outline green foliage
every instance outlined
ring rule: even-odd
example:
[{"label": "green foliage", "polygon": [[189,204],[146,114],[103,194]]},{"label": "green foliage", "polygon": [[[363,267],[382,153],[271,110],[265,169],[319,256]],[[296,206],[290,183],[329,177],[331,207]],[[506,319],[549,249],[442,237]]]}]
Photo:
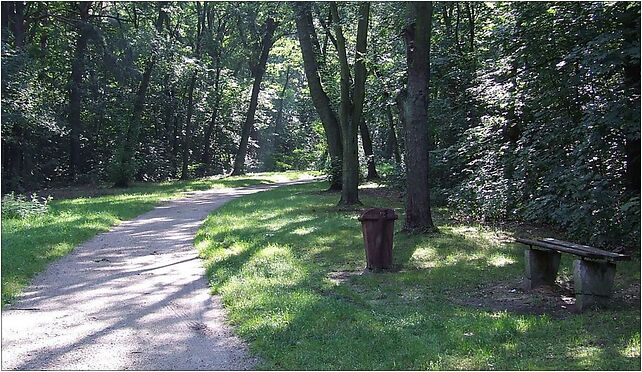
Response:
[{"label": "green foliage", "polygon": [[[337,212],[336,196],[320,193],[326,185],[319,183],[269,191],[236,200],[211,214],[197,235],[196,245],[205,260],[212,291],[221,295],[238,334],[247,341],[260,359],[259,369],[292,370],[486,370],[557,369],[561,370],[640,369],[640,309],[635,307],[595,311],[558,317],[487,310],[457,304],[453,298],[472,298],[478,288],[506,282],[518,282],[523,274],[523,250],[515,244],[505,242],[507,236],[514,236],[517,232],[492,229],[476,225],[454,224],[441,210],[436,220],[440,234],[427,236],[403,234],[399,223],[395,225],[394,262],[400,270],[392,273],[361,275],[365,262],[361,229],[355,212]],[[618,264],[617,287],[634,289],[640,279],[640,261]],[[403,212],[400,200],[361,196],[364,207],[387,206]],[[560,271],[569,276],[573,261],[565,257]]]},{"label": "green foliage", "polygon": [[404,190],[406,186],[406,178],[405,163],[398,164],[389,162],[383,162],[378,165],[378,172],[382,178],[382,182],[392,188]]},{"label": "green foliage", "polygon": [[[98,183],[110,181],[123,185],[136,181],[162,181],[180,176],[183,149],[186,143],[187,98],[191,79],[196,73],[188,165],[191,177],[228,173],[238,146],[238,140],[247,109],[248,92],[253,81],[250,63],[262,31],[259,26],[267,16],[275,17],[283,29],[276,30],[278,37],[271,53],[262,87],[248,159],[249,170],[254,171],[273,169],[270,160],[282,156],[291,157],[294,151],[305,155],[295,163],[290,159],[283,161],[294,169],[307,169],[315,166],[317,158],[308,155],[323,139],[323,134],[312,130],[315,114],[306,91],[296,37],[285,30],[294,26],[288,8],[266,3],[216,3],[198,4],[194,2],[92,3],[90,20],[81,27],[89,36],[82,85],[79,177],[69,180],[69,76],[80,28],[75,26],[78,15],[75,3],[43,3],[25,3],[24,15],[28,36],[24,48],[18,48],[13,37],[13,28],[3,29],[2,52],[2,175],[2,192],[30,190],[73,183]],[[129,131],[133,119],[136,99],[143,73],[153,58],[154,63],[140,122],[140,131]],[[198,16],[207,11],[201,44],[197,47]],[[124,156],[123,143],[129,137],[137,139],[130,144],[133,161]],[[289,66],[291,71],[287,90],[281,98],[284,70]],[[280,127],[276,128],[277,110],[282,102],[283,106]],[[155,28],[160,9],[163,15],[162,28]],[[14,14],[9,12],[9,23],[14,22]]]},{"label": "green foliage", "polygon": [[116,153],[116,155],[110,166],[109,171],[110,175],[110,179],[116,186],[121,187],[126,187],[130,185],[138,168],[135,159],[127,159],[124,154],[125,150],[121,147],[119,147]]},{"label": "green foliage", "polygon": [[2,218],[5,219],[23,219],[37,216],[45,214],[48,209],[48,204],[52,199],[50,196],[46,198],[39,198],[36,194],[32,194],[29,199],[23,195],[16,195],[12,192],[4,195],[1,202]]},{"label": "green foliage", "polygon": [[[44,187],[73,183],[160,181],[180,177],[183,151],[187,145],[189,176],[227,174],[236,153],[253,80],[252,66],[265,17],[273,16],[279,23],[262,86],[246,159],[248,170],[323,169],[332,180],[340,176],[340,161],[329,162],[323,130],[308,93],[291,7],[271,3],[121,2],[93,3],[90,20],[79,29],[74,2],[25,2],[25,44],[20,46],[11,26],[2,33],[2,190],[24,193]],[[640,137],[640,4],[635,2],[461,2],[435,3],[431,45],[431,80],[429,88],[430,179],[433,203],[448,204],[455,215],[463,219],[532,221],[568,230],[574,239],[601,246],[640,246],[639,176],[635,177]],[[404,188],[403,159],[394,160],[393,132],[400,152],[404,154],[405,141],[398,99],[406,84],[406,49],[400,33],[406,26],[406,3],[372,3],[367,53],[363,56],[368,70],[364,116],[373,141],[374,159],[390,186]],[[80,29],[89,35],[83,74],[78,179],[69,180],[69,76]],[[333,107],[339,108],[338,59],[333,45],[334,31],[328,20],[328,3],[312,3],[321,78]],[[123,161],[123,144],[133,119],[136,97],[144,71],[153,58],[154,64],[140,120],[140,133],[133,131],[132,160]],[[356,39],[357,6],[342,4],[342,26],[349,45]],[[195,75],[190,136],[185,137],[191,81]],[[155,28],[160,9],[164,15],[162,28]],[[206,9],[205,23],[197,21]],[[198,30],[203,36],[198,46]]]},{"label": "green foliage", "polygon": [[[568,3],[475,3],[477,18],[475,25],[476,51],[465,45],[457,45],[447,31],[444,12],[438,12],[440,23],[435,29],[433,62],[431,113],[432,133],[437,149],[431,155],[431,178],[435,187],[446,191],[450,208],[459,218],[481,220],[524,220],[547,224],[566,230],[573,239],[596,245],[640,247],[639,192],[627,186],[626,173],[629,166],[625,146],[639,136],[639,76],[636,89],[625,74],[626,69],[639,62],[639,28],[627,23],[627,17],[639,21],[639,4],[594,2],[583,5]],[[457,7],[442,3],[451,12],[458,12]],[[636,49],[636,58],[627,54]]]}]

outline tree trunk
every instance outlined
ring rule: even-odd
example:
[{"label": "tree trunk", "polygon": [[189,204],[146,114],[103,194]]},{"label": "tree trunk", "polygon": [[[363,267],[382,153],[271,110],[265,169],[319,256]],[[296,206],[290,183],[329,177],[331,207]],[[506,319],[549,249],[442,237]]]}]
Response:
[{"label": "tree trunk", "polygon": [[[221,96],[220,91],[220,77],[222,69],[221,62],[222,46],[226,28],[225,21],[219,18],[218,23],[219,21],[216,39],[216,46],[210,55],[216,63],[215,79],[214,84],[214,105],[210,122],[205,132],[204,141],[204,148],[201,160],[208,168],[210,164],[211,166],[212,158],[210,154],[211,148],[211,136],[216,126]],[[208,20],[211,24],[211,19]]]},{"label": "tree trunk", "polygon": [[467,14],[469,26],[469,37],[470,49],[473,54],[475,50],[474,43],[474,6],[473,8],[474,3],[470,2],[467,2],[466,5]]},{"label": "tree trunk", "polygon": [[418,231],[426,232],[434,230],[434,226],[431,215],[430,206],[429,161],[429,143],[427,121],[428,117],[427,113],[430,49],[430,38],[433,6],[431,2],[409,3],[409,12],[416,17],[414,26],[407,27],[404,33],[407,51],[408,79],[408,97],[405,104],[406,116],[405,142],[406,178],[407,184],[405,230]]},{"label": "tree trunk", "polygon": [[341,97],[340,120],[343,142],[343,185],[340,205],[349,205],[360,204],[358,196],[359,173],[358,146],[357,138],[359,125],[363,116],[363,105],[365,97],[365,89],[366,71],[364,58],[367,45],[367,34],[369,19],[369,2],[359,3],[359,18],[357,28],[356,53],[354,65],[354,85],[351,96],[350,87],[350,74],[346,50],[346,43],[343,33],[336,3],[331,1],[330,6],[333,17],[333,23],[335,30],[340,66]]},{"label": "tree trunk", "polygon": [[386,158],[389,159],[394,156],[395,161],[398,165],[401,161],[401,158],[397,139],[396,130],[393,115],[391,105],[388,101],[389,99],[389,94],[386,90],[384,93],[385,114],[388,122],[388,131],[386,143]]},{"label": "tree trunk", "polygon": [[360,132],[362,140],[362,145],[366,159],[367,167],[367,174],[366,179],[371,180],[378,179],[379,176],[376,170],[376,166],[373,152],[372,141],[367,125],[363,117],[360,123]]},{"label": "tree trunk", "polygon": [[80,17],[77,27],[78,36],[77,36],[72,63],[69,96],[68,119],[70,127],[69,168],[69,176],[72,181],[76,181],[77,177],[78,168],[80,168],[80,153],[81,149],[80,140],[80,134],[82,125],[81,121],[82,89],[82,82],[85,69],[85,56],[87,48],[88,38],[86,23],[89,17],[89,10],[92,2],[82,2],[77,5]]},{"label": "tree trunk", "polygon": [[185,132],[183,140],[182,156],[181,157],[182,161],[181,174],[180,180],[185,180],[189,179],[189,174],[188,169],[189,163],[189,159],[191,144],[192,128],[191,124],[194,109],[193,104],[193,95],[196,83],[197,75],[196,70],[192,75],[188,88],[187,110],[186,119]]},{"label": "tree trunk", "polygon": [[278,107],[274,125],[273,128],[271,140],[267,141],[267,147],[265,154],[267,160],[267,164],[265,164],[265,169],[269,171],[274,169],[274,153],[278,151],[281,143],[280,139],[283,134],[283,113],[285,106],[286,95],[290,77],[291,66],[288,64],[285,74],[285,80],[282,89],[280,93]]},{"label": "tree trunk", "polygon": [[[120,151],[117,155],[118,161],[114,187],[128,187],[132,180],[133,175],[135,172],[135,166],[133,162],[134,155],[138,146],[140,130],[141,130],[141,120],[148,88],[151,78],[152,72],[156,63],[156,56],[150,56],[145,68],[137,91],[132,114],[132,118],[128,126],[126,135]],[[163,19],[165,15],[162,9],[162,4],[157,2],[158,14],[156,25],[156,30],[159,34],[162,30]]]},{"label": "tree trunk", "polygon": [[331,165],[330,184],[330,190],[338,191],[342,189],[342,160],[343,147],[340,126],[335,112],[331,106],[330,99],[323,88],[319,74],[319,68],[311,34],[315,33],[312,23],[309,20],[311,19],[309,3],[295,2],[297,33],[300,45],[304,63],[304,69],[312,101],[323,125],[326,138]]},{"label": "tree trunk", "polygon": [[216,126],[218,113],[220,102],[220,80],[221,68],[217,65],[215,74],[214,89],[214,93],[215,99],[211,117],[210,122],[205,132],[204,139],[204,148],[201,160],[208,167],[211,163],[212,158],[210,154],[211,146],[211,139],[213,131]]},{"label": "tree trunk", "polygon": [[398,114],[401,135],[398,139],[400,150],[401,153],[405,155],[405,144],[406,122],[406,110],[407,92],[407,88],[402,88],[399,92],[395,98]]},{"label": "tree trunk", "polygon": [[273,42],[272,38],[277,25],[273,18],[267,18],[265,28],[265,33],[261,45],[261,54],[257,65],[253,68],[254,82],[252,90],[250,103],[245,122],[242,128],[241,139],[234,163],[234,167],[231,175],[240,175],[245,173],[245,160],[250,133],[252,131],[256,109],[258,105],[258,96],[260,91],[260,87],[265,70],[270,49]]},{"label": "tree trunk", "polygon": [[[291,66],[289,64],[286,69],[285,79],[279,100],[279,107],[277,111],[277,115],[275,119],[275,133],[280,134],[282,129],[283,113],[285,105],[286,95],[290,77]],[[275,148],[278,148],[278,140],[279,136],[277,136],[277,141],[275,141]]]},{"label": "tree trunk", "polygon": [[[3,147],[3,175],[6,180],[2,183],[12,190],[19,190],[25,185],[25,179],[28,175],[28,171],[25,167],[25,130],[20,122],[14,122],[11,127],[11,133],[8,140],[5,136]],[[27,27],[25,17],[26,8],[24,2],[2,2],[2,39],[5,44],[8,40],[9,30],[14,38],[14,45],[16,52],[20,53],[24,50],[25,44],[25,30]],[[8,78],[4,76],[2,82],[2,91],[4,97],[7,93],[6,90]]]},{"label": "tree trunk", "polygon": [[[632,117],[628,117],[630,129],[625,132],[624,146],[625,158],[625,170],[624,174],[625,184],[628,190],[640,195],[641,181],[641,147],[639,126],[640,98],[640,59],[627,56],[624,61],[623,65],[624,73],[624,85],[630,101]],[[622,49],[629,48],[633,45],[639,45],[640,33],[639,3],[637,6],[628,8],[623,14],[623,26],[627,30],[624,34],[624,44]]]},{"label": "tree trunk", "polygon": [[114,187],[127,187],[130,185],[135,169],[133,162],[133,158],[139,139],[139,135],[141,127],[141,119],[146,95],[155,61],[152,56],[145,69],[141,81],[138,88],[134,104],[131,121],[129,123],[126,135],[119,154],[117,154],[118,162],[114,183]]},{"label": "tree trunk", "polygon": [[8,17],[8,26],[12,33],[14,37],[14,44],[15,48],[19,50],[23,49],[25,45],[26,35],[26,29],[27,27],[25,17],[25,3],[21,1],[17,1],[15,2],[11,2],[9,6],[10,13]]},{"label": "tree trunk", "polygon": [[456,2],[457,16],[456,15],[455,37],[455,43],[457,52],[460,56],[462,54],[459,34],[460,28],[461,8],[459,2]]},{"label": "tree trunk", "polygon": [[[177,171],[178,167],[177,160],[179,152],[179,134],[181,130],[182,124],[182,113],[180,116],[176,111],[177,108],[175,104],[174,106],[173,125],[171,145],[171,156],[172,174],[173,178],[177,176]],[[184,97],[181,97],[180,102],[181,104],[184,103]]]},{"label": "tree trunk", "polygon": [[13,3],[6,1],[0,3],[1,10],[0,13],[0,24],[1,30],[0,35],[2,43],[7,43],[8,39],[9,25],[9,12],[12,11]]},{"label": "tree trunk", "polygon": [[452,8],[451,3],[444,2],[443,1],[441,5],[442,7],[442,14],[444,21],[445,25],[446,35],[448,39],[452,39]]},{"label": "tree trunk", "polygon": [[[193,95],[196,83],[198,73],[196,69],[191,77],[188,89],[188,98],[185,131],[183,142],[182,157],[181,180],[185,180],[189,179],[189,174],[188,169],[191,146],[192,128],[192,118],[194,110],[193,103]],[[207,1],[204,5],[205,9],[202,9],[199,2],[197,2],[197,10],[199,17],[197,25],[197,33],[195,49],[195,58],[200,58],[201,43],[202,35],[204,30],[205,16],[207,12]]]}]

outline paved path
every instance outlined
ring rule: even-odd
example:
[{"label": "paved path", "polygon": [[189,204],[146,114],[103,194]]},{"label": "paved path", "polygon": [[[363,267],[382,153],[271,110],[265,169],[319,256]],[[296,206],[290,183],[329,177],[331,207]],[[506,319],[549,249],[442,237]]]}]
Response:
[{"label": "paved path", "polygon": [[257,360],[249,356],[245,345],[234,335],[225,321],[225,313],[218,297],[210,295],[203,267],[193,246],[194,234],[209,213],[231,199],[288,184],[310,182],[305,180],[292,182],[233,189],[216,189],[190,193],[186,198],[169,202],[92,239],[78,247],[69,255],[50,265],[46,271],[36,277],[20,298],[2,311],[2,369],[121,370],[125,369],[164,370],[239,370],[252,368]]}]

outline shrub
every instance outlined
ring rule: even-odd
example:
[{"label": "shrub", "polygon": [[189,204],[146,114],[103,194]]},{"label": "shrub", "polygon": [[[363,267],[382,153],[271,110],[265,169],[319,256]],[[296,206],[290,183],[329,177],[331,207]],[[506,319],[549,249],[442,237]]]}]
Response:
[{"label": "shrub", "polygon": [[381,178],[381,182],[387,186],[392,188],[401,190],[405,190],[406,186],[406,176],[405,163],[398,164],[389,162],[383,162],[378,165],[379,171]]},{"label": "shrub", "polygon": [[31,195],[30,199],[23,195],[16,195],[12,192],[3,196],[1,204],[2,218],[25,218],[45,214],[48,209],[48,204],[52,199],[51,195],[45,198],[39,198],[35,193]]}]

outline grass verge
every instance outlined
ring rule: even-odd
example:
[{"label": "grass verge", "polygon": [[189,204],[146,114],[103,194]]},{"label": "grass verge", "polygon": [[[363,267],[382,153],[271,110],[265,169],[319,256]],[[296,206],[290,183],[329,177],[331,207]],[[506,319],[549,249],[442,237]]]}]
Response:
[{"label": "grass verge", "polygon": [[[301,172],[287,172],[283,173],[260,173],[237,177],[219,178],[208,178],[186,181],[171,181],[159,183],[139,183],[127,189],[100,189],[110,194],[94,197],[77,197],[52,201],[47,214],[23,219],[3,219],[1,228],[2,280],[2,304],[10,303],[33,276],[44,269],[47,263],[68,253],[77,245],[99,233],[107,230],[121,221],[130,219],[151,209],[161,201],[180,197],[184,192],[227,187],[239,187],[298,179],[307,173]],[[82,190],[73,194],[90,193],[97,190]]]},{"label": "grass verge", "polygon": [[[429,236],[407,235],[399,231],[401,223],[396,223],[394,260],[400,271],[392,273],[358,275],[364,266],[363,242],[356,212],[340,212],[335,209],[337,195],[320,192],[325,185],[317,183],[278,189],[245,197],[232,202],[212,214],[197,235],[196,245],[206,262],[211,288],[221,294],[231,322],[262,361],[258,369],[302,370],[445,369],[491,369],[582,370],[587,369],[640,370],[640,308],[635,306],[613,309],[597,310],[557,317],[488,310],[455,304],[450,298],[458,293],[474,292],[475,288],[501,282],[518,280],[523,274],[523,248],[498,238],[511,233],[481,226],[459,225],[442,218],[436,218],[440,233]],[[640,282],[640,263],[636,260],[618,265],[616,286],[630,286]],[[365,205],[394,207],[403,212],[399,200],[362,196]],[[564,258],[560,274],[569,276],[572,259]]]}]

